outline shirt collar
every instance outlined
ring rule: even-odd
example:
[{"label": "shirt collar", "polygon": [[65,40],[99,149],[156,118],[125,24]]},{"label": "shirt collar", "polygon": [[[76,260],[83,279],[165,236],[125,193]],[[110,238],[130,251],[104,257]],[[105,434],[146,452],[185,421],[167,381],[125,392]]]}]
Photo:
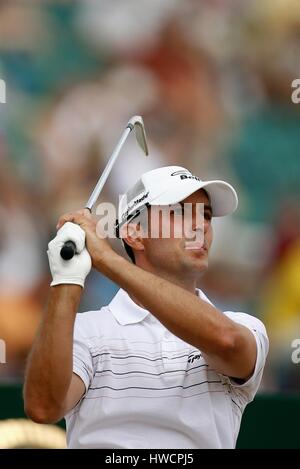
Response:
[{"label": "shirt collar", "polygon": [[[108,306],[109,309],[119,324],[123,325],[139,323],[143,320],[149,315],[150,318],[154,316],[147,310],[137,305],[131,298],[125,290],[119,288],[119,290]],[[206,296],[201,290],[197,288],[196,291],[199,297],[204,300],[211,304],[212,304]]]},{"label": "shirt collar", "polygon": [[120,289],[112,300],[108,306],[111,312],[114,316],[118,323],[122,325],[132,324],[140,322],[148,315],[150,314],[149,311],[137,305],[130,297],[127,292],[122,289]]},{"label": "shirt collar", "polygon": [[203,300],[210,304],[210,305],[214,306],[212,302],[209,299],[204,293],[203,291],[198,288],[196,288],[196,290],[198,297],[199,297]]}]

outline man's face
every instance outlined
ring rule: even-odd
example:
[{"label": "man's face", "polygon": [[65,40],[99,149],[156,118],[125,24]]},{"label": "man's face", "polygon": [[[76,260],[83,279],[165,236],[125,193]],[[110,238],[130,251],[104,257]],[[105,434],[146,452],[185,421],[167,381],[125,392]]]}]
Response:
[{"label": "man's face", "polygon": [[[141,254],[154,268],[175,274],[191,274],[200,273],[206,270],[208,266],[208,255],[212,240],[212,228],[211,223],[212,211],[209,199],[204,190],[199,190],[188,197],[181,202],[182,208],[182,214],[185,209],[184,204],[190,204],[188,210],[191,216],[190,225],[190,233],[183,232],[182,227],[182,218],[171,212],[170,216],[165,218],[162,215],[159,219],[153,216],[153,211],[157,211],[157,207],[151,207],[149,226],[150,234],[155,228],[159,238],[148,237],[143,239],[144,249]],[[196,240],[195,244],[189,244],[192,234]],[[170,237],[164,237],[163,233],[167,232],[170,227]],[[197,242],[198,238],[203,241],[201,243]],[[195,247],[187,250],[187,246]],[[179,238],[177,233],[181,233]]]}]

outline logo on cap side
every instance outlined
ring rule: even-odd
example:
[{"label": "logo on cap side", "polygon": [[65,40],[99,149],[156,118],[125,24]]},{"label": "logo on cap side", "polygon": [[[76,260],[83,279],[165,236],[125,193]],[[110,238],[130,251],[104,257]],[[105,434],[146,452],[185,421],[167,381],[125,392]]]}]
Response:
[{"label": "logo on cap side", "polygon": [[129,204],[128,204],[126,212],[124,212],[122,216],[122,220],[124,220],[129,214],[137,204],[141,203],[143,201],[148,197],[149,193],[149,191],[147,192],[141,196],[140,196]]},{"label": "logo on cap side", "polygon": [[193,175],[187,170],[178,170],[180,171],[176,171],[170,175],[173,176],[180,176],[181,181],[182,180],[187,179],[191,179],[196,180],[201,182],[201,179],[198,177]]}]

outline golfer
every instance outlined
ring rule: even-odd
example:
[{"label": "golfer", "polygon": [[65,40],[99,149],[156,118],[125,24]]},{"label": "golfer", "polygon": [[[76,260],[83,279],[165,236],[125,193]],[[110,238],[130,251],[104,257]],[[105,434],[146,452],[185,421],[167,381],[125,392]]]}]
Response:
[{"label": "golfer", "polygon": [[[99,232],[95,219],[86,209],[60,217],[57,236],[49,243],[48,257],[53,278],[48,306],[41,323],[28,362],[24,390],[26,414],[38,423],[52,423],[66,417],[68,448],[235,448],[244,407],[253,399],[260,385],[268,349],[268,340],[265,328],[260,320],[243,312],[221,311],[213,305],[201,289],[201,277],[208,267],[208,259],[213,237],[212,218],[231,214],[237,207],[237,196],[233,187],[224,181],[203,181],[183,167],[167,166],[145,173],[120,201],[117,227],[131,261],[125,259],[114,251]],[[85,280],[92,266],[121,287],[108,305],[98,310],[77,314]],[[153,221],[153,212],[169,207],[191,208],[192,223],[190,233],[174,236],[182,220],[172,208],[169,215],[170,236],[162,236],[167,220],[162,216]],[[71,240],[75,243],[77,252],[70,261],[61,260],[60,251],[64,243]],[[142,213],[147,215],[148,231],[140,219]],[[150,236],[155,228],[159,236]]]}]

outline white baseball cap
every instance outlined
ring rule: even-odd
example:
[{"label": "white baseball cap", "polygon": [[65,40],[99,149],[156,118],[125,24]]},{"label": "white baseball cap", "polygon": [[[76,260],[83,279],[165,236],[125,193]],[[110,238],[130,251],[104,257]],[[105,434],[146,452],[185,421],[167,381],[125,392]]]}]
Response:
[{"label": "white baseball cap", "polygon": [[117,226],[120,226],[131,219],[138,211],[141,207],[149,205],[172,205],[180,202],[195,192],[200,189],[205,189],[210,199],[213,217],[221,217],[233,213],[236,209],[238,205],[238,198],[235,189],[227,182],[220,180],[215,180],[205,181],[194,175],[188,169],[178,166],[165,166],[149,171],[143,174],[134,186],[125,193],[120,199],[119,205]]}]

